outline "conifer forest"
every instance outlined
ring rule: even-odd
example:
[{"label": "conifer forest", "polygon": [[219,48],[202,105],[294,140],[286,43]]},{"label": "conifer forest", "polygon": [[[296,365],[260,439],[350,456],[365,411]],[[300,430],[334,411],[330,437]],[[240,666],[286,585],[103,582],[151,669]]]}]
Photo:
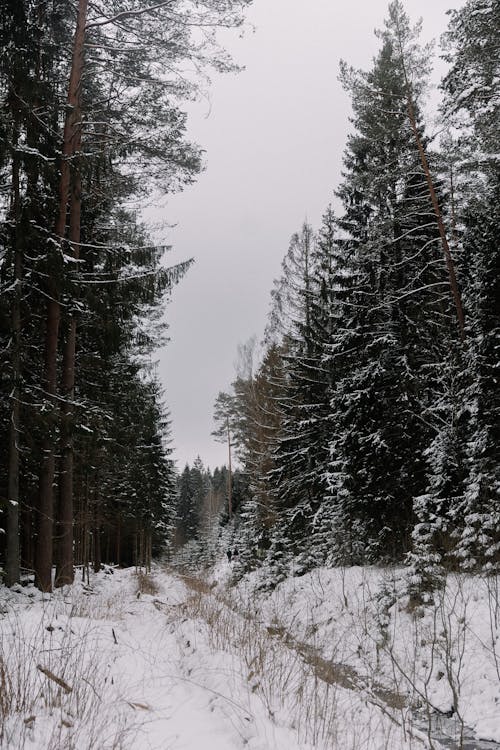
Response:
[{"label": "conifer forest", "polygon": [[500,5],[490,0],[468,0],[460,10],[451,12],[442,44],[448,69],[439,88],[440,137],[430,137],[422,102],[428,81],[430,51],[419,43],[419,24],[413,25],[400,1],[390,2],[386,24],[378,34],[379,51],[370,70],[359,70],[342,61],[339,77],[352,102],[351,126],[333,202],[326,207],[320,227],[303,223],[292,237],[271,295],[270,315],[262,344],[250,341],[240,347],[232,390],[218,394],[214,409],[216,432],[237,458],[241,491],[208,525],[197,492],[190,493],[192,511],[202,520],[192,527],[190,553],[206,564],[225,547],[237,544],[243,571],[263,566],[271,586],[291,574],[302,575],[319,565],[338,566],[405,563],[415,598],[439,585],[447,571],[497,573],[500,562],[500,365],[499,142],[500,100],[499,57]]},{"label": "conifer forest", "polygon": [[[0,750],[500,750],[500,0],[448,0],[421,3],[417,0],[15,0],[0,0]],[[365,31],[377,15],[377,30],[367,40]]]},{"label": "conifer forest", "polygon": [[249,0],[172,0],[147,3],[142,0],[1,0],[0,27],[0,566],[7,586],[19,582],[23,570],[32,571],[41,592],[73,582],[75,568],[100,570],[103,563],[146,566],[157,556],[195,566],[209,566],[236,548],[240,573],[265,568],[269,585],[320,566],[407,565],[414,597],[437,587],[448,570],[497,574],[500,564],[500,93],[498,0],[468,0],[451,13],[440,45],[447,67],[439,88],[439,129],[429,123],[424,105],[431,55],[400,0],[392,0],[378,32],[378,52],[367,70],[341,62],[339,76],[353,107],[341,174],[331,176],[333,196],[326,196],[323,223],[315,228],[299,217],[271,294],[269,320],[262,340],[241,345],[233,388],[218,395],[214,408],[214,434],[228,445],[228,465],[209,471],[201,458],[180,470],[174,464],[168,401],[154,364],[155,352],[167,343],[165,303],[192,263],[168,264],[168,246],[159,244],[140,215],[150,196],[187,190],[203,167],[202,148],[189,141],[186,105],[199,94],[200,80],[184,73],[237,72],[237,66],[219,43],[216,29],[241,27]]}]

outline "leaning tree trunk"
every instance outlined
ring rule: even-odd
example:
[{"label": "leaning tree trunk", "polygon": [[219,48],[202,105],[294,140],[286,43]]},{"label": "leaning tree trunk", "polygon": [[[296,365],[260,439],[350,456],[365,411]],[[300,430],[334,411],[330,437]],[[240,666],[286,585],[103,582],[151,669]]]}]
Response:
[{"label": "leaning tree trunk", "polygon": [[408,96],[407,101],[408,111],[408,115],[419,153],[423,170],[425,175],[432,204],[436,219],[448,273],[449,281],[457,316],[458,325],[461,339],[465,339],[465,319],[460,291],[458,285],[453,261],[447,237],[443,219],[429,165],[426,153],[419,133],[414,110],[413,101],[408,88]]},{"label": "leaning tree trunk", "polygon": [[[53,489],[55,473],[55,421],[57,386],[57,353],[60,319],[59,289],[55,279],[51,277],[47,292],[48,296],[44,371],[43,384],[46,396],[52,407],[53,416],[45,430],[45,436],[42,442],[42,460],[39,481],[38,520],[38,530],[35,553],[35,584],[43,591],[50,591],[52,587],[51,576],[53,552],[53,510],[54,506]],[[84,66],[84,45],[88,0],[79,0],[76,30],[74,41],[62,150],[59,187],[59,209],[55,229],[56,239],[62,244],[65,240],[71,177],[71,159],[74,155],[78,144],[80,112],[79,102]]]},{"label": "leaning tree trunk", "polygon": [[456,276],[454,264],[446,233],[444,222],[425,149],[419,132],[412,93],[412,89],[408,75],[405,53],[402,40],[402,34],[398,26],[398,42],[401,62],[404,77],[408,119],[414,136],[428,188],[430,198],[435,215],[448,274],[453,301],[455,306],[459,331],[461,339],[465,340],[465,318],[461,295]]}]

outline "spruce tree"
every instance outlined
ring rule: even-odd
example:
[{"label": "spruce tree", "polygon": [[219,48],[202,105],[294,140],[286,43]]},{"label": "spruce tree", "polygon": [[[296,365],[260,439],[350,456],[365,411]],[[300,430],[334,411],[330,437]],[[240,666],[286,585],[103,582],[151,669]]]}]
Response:
[{"label": "spruce tree", "polygon": [[[282,276],[276,289],[272,314],[281,333],[281,343],[283,354],[283,376],[278,397],[281,414],[280,426],[273,451],[273,468],[268,477],[272,487],[279,523],[273,542],[279,553],[285,546],[289,552],[297,551],[307,537],[312,513],[321,491],[318,485],[317,464],[321,447],[321,430],[317,429],[317,416],[314,408],[317,400],[316,389],[322,387],[322,375],[318,371],[318,355],[312,329],[313,323],[313,299],[316,281],[315,274],[315,248],[316,240],[311,225],[304,224],[301,231],[292,237],[288,252],[282,264]],[[276,537],[278,530],[280,535],[279,544]]]},{"label": "spruce tree", "polygon": [[499,523],[498,510],[498,459],[496,455],[498,412],[496,373],[498,362],[498,254],[492,237],[498,232],[498,119],[499,115],[497,33],[500,20],[498,3],[480,0],[470,0],[460,10],[452,12],[448,32],[443,36],[450,68],[443,81],[444,94],[443,115],[445,122],[451,122],[457,135],[453,150],[454,161],[453,208],[454,242],[460,253],[460,267],[467,322],[465,347],[448,359],[444,377],[447,383],[438,409],[442,424],[428,452],[430,471],[429,494],[418,501],[417,512],[419,521],[415,530],[415,551],[420,560],[420,571],[428,581],[447,568],[494,569],[498,564]]},{"label": "spruce tree", "polygon": [[500,565],[500,460],[498,448],[500,441],[500,399],[499,376],[500,348],[500,252],[498,241],[500,226],[500,174],[495,178],[491,177],[488,192],[470,206],[467,218],[468,225],[463,238],[464,251],[471,263],[471,282],[467,291],[468,303],[470,309],[469,320],[470,337],[468,359],[471,377],[468,391],[465,396],[470,408],[466,450],[467,454],[468,473],[465,484],[464,499],[455,522],[457,529],[457,547],[455,554],[461,565],[471,569],[482,568],[488,572],[497,571]]},{"label": "spruce tree", "polygon": [[[344,180],[338,192],[345,209],[338,226],[344,232],[349,284],[341,304],[345,311],[334,334],[335,367],[337,371],[332,396],[332,419],[336,425],[331,443],[332,463],[329,477],[332,526],[339,529],[336,558],[353,562],[401,558],[411,547],[413,498],[426,488],[424,452],[432,434],[427,413],[437,388],[437,371],[450,336],[450,298],[425,176],[407,109],[407,80],[398,42],[403,32],[407,40],[415,39],[419,29],[412,30],[400,2],[390,4],[385,28],[379,35],[383,45],[368,74],[342,66],[342,82],[352,97],[354,133],[349,137],[344,162]],[[426,70],[425,53],[414,46],[411,71],[415,115],[418,123],[419,99]],[[420,125],[422,143],[425,138]]]}]

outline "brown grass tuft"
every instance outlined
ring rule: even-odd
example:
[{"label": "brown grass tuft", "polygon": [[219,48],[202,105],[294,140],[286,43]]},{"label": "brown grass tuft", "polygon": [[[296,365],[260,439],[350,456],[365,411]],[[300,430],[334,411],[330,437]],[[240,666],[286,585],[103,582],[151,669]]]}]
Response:
[{"label": "brown grass tuft", "polygon": [[144,594],[153,596],[157,596],[160,592],[160,589],[156,581],[152,575],[140,570],[136,573],[137,587],[137,594]]}]

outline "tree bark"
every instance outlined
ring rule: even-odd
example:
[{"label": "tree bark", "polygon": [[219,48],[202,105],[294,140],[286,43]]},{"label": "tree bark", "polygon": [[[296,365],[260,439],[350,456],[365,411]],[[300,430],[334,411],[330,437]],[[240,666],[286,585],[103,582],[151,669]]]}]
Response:
[{"label": "tree bark", "polygon": [[94,514],[93,537],[93,569],[95,573],[98,573],[102,567],[101,535],[101,521],[99,509],[99,501],[98,492],[96,489],[94,496]]},{"label": "tree bark", "polygon": [[[74,454],[74,408],[75,384],[75,361],[77,324],[75,316],[71,314],[67,326],[67,332],[63,355],[62,394],[63,398],[61,426],[61,459],[59,483],[59,553],[56,571],[56,585],[60,586],[72,583],[74,579],[73,534],[74,500],[73,496]],[[74,174],[70,214],[70,229],[69,238],[74,259],[79,259],[80,224],[81,218],[81,176],[77,165]],[[82,139],[78,138],[78,150]]]},{"label": "tree bark", "polygon": [[82,581],[85,582],[85,577],[87,574],[87,582],[89,579],[89,528],[90,523],[89,496],[89,477],[86,471],[85,480],[85,490],[82,499],[82,516],[81,520],[82,540]]},{"label": "tree bark", "polygon": [[14,138],[14,154],[12,172],[12,213],[15,227],[14,250],[14,296],[11,312],[12,336],[12,354],[11,361],[13,386],[11,394],[11,408],[9,432],[9,455],[8,478],[7,514],[6,583],[8,587],[20,581],[19,497],[19,479],[20,397],[21,367],[21,321],[22,275],[23,261],[20,243],[20,226],[21,218],[20,195],[19,155],[15,151],[17,146],[18,136],[17,131]]},{"label": "tree bark", "polygon": [[227,417],[227,427],[228,449],[228,513],[230,521],[232,517],[232,472],[231,449],[231,442],[229,422],[229,417]]},{"label": "tree bark", "polygon": [[152,531],[149,527],[147,534],[147,557],[146,564],[148,573],[151,573],[152,563]]},{"label": "tree bark", "polygon": [[[35,544],[35,584],[41,591],[50,592],[52,588],[53,530],[53,488],[55,472],[54,425],[54,417],[51,413],[42,443],[42,461],[39,480],[39,492],[37,512],[37,534]],[[50,397],[53,405],[56,396],[57,374],[56,362],[57,356],[57,345],[60,313],[58,303],[52,301],[48,303],[47,312],[46,341],[44,377],[44,387],[46,395]]]},{"label": "tree bark", "polygon": [[120,566],[121,554],[121,517],[122,516],[118,515],[116,529],[116,552],[115,561],[118,566]]},{"label": "tree bark", "polygon": [[[59,209],[55,227],[55,236],[62,245],[66,235],[67,214],[71,180],[71,159],[75,154],[79,139],[81,114],[79,104],[84,64],[84,47],[88,0],[79,0],[76,30],[73,45],[73,51],[63,138],[59,186]],[[52,587],[51,577],[53,553],[53,489],[55,473],[55,441],[54,416],[49,421],[42,444],[42,461],[39,480],[38,525],[35,560],[35,583],[42,591],[50,591]],[[43,380],[46,397],[55,412],[57,391],[57,353],[60,319],[60,309],[58,285],[52,275],[48,287],[47,322],[46,329],[44,375]]]}]

